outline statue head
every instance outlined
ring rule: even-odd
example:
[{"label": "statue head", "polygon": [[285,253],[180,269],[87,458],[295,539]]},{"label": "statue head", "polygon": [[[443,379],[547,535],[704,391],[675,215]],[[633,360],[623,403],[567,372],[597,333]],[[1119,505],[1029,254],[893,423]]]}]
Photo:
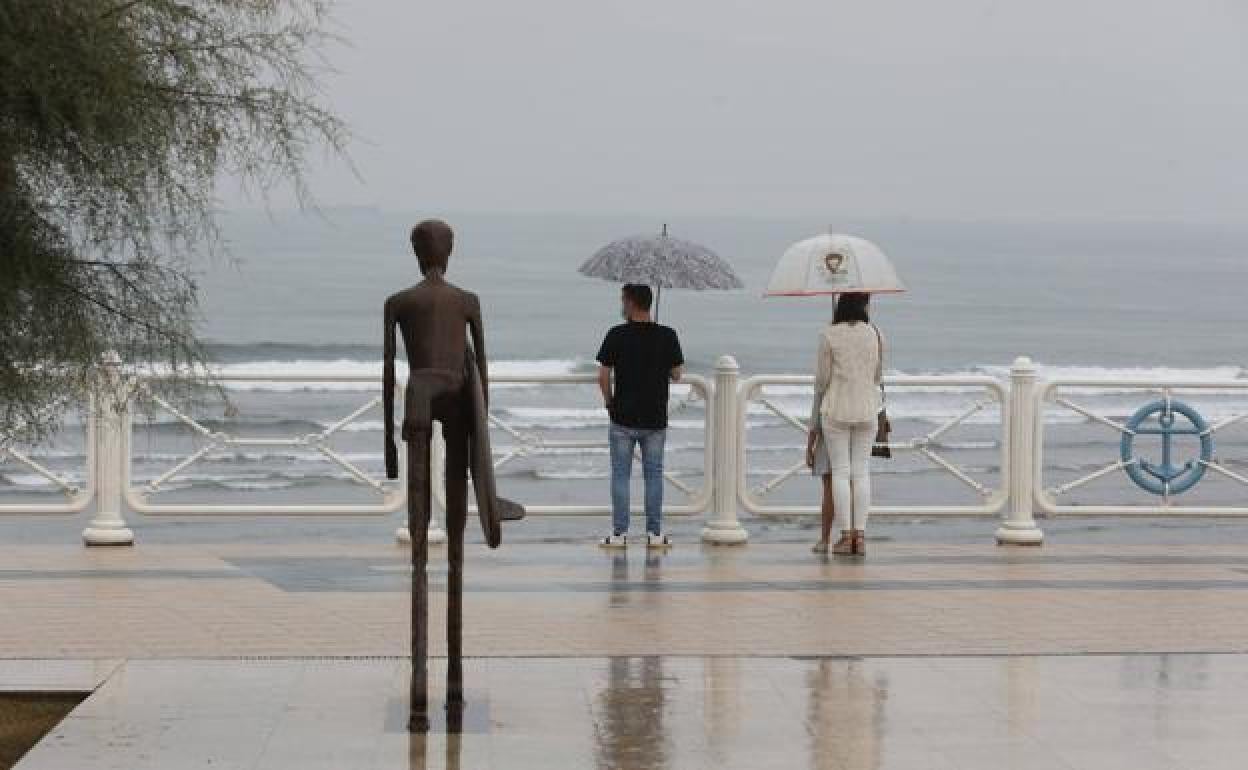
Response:
[{"label": "statue head", "polygon": [[428,274],[432,269],[442,273],[446,271],[453,247],[454,235],[450,226],[442,220],[429,219],[421,222],[411,229],[410,239],[413,250],[418,259],[422,274]]}]

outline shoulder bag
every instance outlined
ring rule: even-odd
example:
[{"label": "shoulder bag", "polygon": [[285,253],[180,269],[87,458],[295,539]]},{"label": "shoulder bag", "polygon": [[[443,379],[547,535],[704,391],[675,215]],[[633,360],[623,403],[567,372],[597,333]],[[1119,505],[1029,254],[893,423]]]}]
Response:
[{"label": "shoulder bag", "polygon": [[882,406],[877,416],[877,431],[870,456],[882,458],[891,458],[891,449],[888,442],[891,431],[891,426],[884,403],[885,392],[882,380],[883,353],[881,336],[878,328],[872,325],[877,337],[878,361],[877,366],[877,377],[880,381],[880,386]]}]

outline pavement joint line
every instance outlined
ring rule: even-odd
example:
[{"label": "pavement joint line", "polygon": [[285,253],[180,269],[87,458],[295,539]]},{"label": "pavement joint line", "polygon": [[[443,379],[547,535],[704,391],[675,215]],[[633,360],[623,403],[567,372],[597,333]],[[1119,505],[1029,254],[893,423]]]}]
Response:
[{"label": "pavement joint line", "polygon": [[[617,653],[571,654],[527,653],[501,655],[463,655],[463,661],[551,660],[580,661],[654,659],[681,661],[712,659],[730,659],[772,661],[784,660],[801,661],[856,661],[908,659],[1026,659],[1049,658],[1130,657],[1151,658],[1165,656],[1183,657],[1194,656],[1213,656],[1230,657],[1248,655],[1248,647],[1241,649],[1202,650],[1198,649],[1161,650],[1076,650],[1053,652],[994,652],[972,653],[924,652],[849,654],[774,654],[719,652],[695,653]],[[50,662],[79,663],[100,660],[120,660],[124,662],[293,662],[401,662],[411,660],[409,655],[283,655],[266,656],[219,656],[197,655],[159,656],[130,656],[123,658],[93,658],[0,657],[0,662]],[[445,661],[447,656],[430,654],[427,658],[432,661]]]}]

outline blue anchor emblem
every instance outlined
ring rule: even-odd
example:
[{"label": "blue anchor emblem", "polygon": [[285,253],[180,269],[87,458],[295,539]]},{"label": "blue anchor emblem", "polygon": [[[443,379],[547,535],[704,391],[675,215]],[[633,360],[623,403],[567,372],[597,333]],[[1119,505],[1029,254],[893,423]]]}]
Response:
[{"label": "blue anchor emblem", "polygon": [[[1197,484],[1205,474],[1207,464],[1213,460],[1213,437],[1205,420],[1195,409],[1184,403],[1166,399],[1152,402],[1137,410],[1127,421],[1121,441],[1120,453],[1125,471],[1136,485],[1153,494],[1166,496],[1183,493]],[[1173,461],[1173,443],[1175,436],[1197,436],[1200,444],[1199,458],[1176,466]],[[1161,438],[1162,455],[1160,465],[1134,456],[1134,441],[1138,436],[1157,435]],[[1176,415],[1183,417],[1189,425],[1181,427],[1176,425]]]}]

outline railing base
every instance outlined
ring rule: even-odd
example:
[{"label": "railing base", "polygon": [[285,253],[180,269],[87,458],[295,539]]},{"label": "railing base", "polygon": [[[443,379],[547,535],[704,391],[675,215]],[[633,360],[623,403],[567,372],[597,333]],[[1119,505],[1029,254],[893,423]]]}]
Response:
[{"label": "railing base", "polygon": [[125,527],[113,528],[87,527],[82,534],[84,545],[89,546],[132,546],[134,542],[134,535],[131,529]]},{"label": "railing base", "polygon": [[748,543],[748,532],[739,525],[717,526],[713,524],[709,524],[701,530],[701,538],[704,543],[715,545],[742,545]]},{"label": "railing base", "polygon": [[995,537],[998,545],[1039,546],[1043,544],[1044,536],[1043,531],[1033,525],[1029,527],[1012,527],[1008,525],[1003,525],[996,530]]}]

